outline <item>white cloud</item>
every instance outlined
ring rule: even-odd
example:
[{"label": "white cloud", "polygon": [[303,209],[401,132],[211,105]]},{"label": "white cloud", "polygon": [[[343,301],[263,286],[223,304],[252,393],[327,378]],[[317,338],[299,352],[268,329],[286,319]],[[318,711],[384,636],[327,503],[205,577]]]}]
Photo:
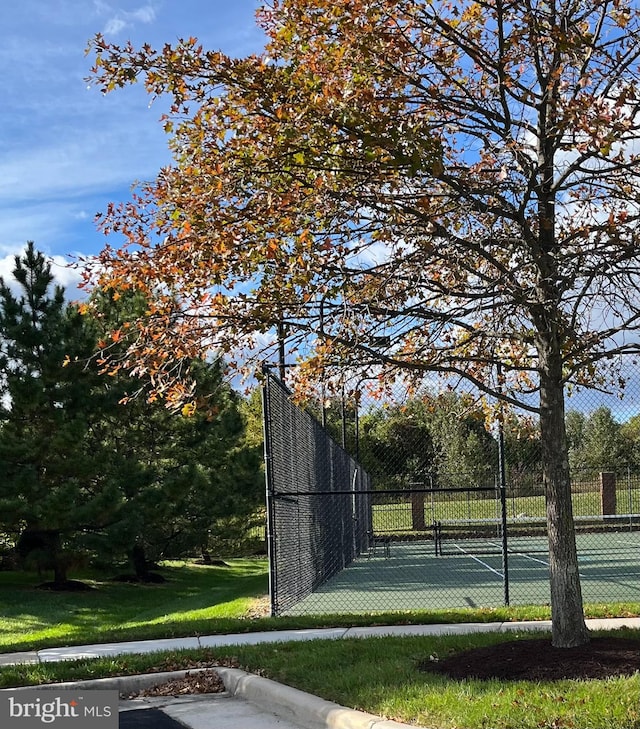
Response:
[{"label": "white cloud", "polygon": [[156,12],[154,7],[150,5],[146,5],[131,13],[132,17],[141,22],[147,24],[153,22],[156,18]]},{"label": "white cloud", "polygon": [[[5,284],[8,285],[15,295],[19,294],[17,283],[13,277],[12,272],[15,267],[15,263],[14,256],[8,254],[0,259],[0,276]],[[17,255],[21,251],[16,251]]]},{"label": "white cloud", "polygon": [[128,27],[128,25],[126,21],[120,17],[116,17],[109,20],[106,24],[104,28],[104,33],[107,35],[117,35],[121,31]]},{"label": "white cloud", "polygon": [[57,283],[65,288],[67,297],[71,299],[83,298],[85,294],[77,289],[82,280],[79,270],[78,270],[70,264],[69,260],[59,255],[51,256],[52,272]]},{"label": "white cloud", "polygon": [[[122,31],[133,27],[138,24],[143,24],[147,25],[153,23],[156,19],[157,15],[155,7],[151,4],[147,4],[134,10],[129,11],[123,10],[117,10],[107,21],[104,27],[104,31],[105,35],[116,35]],[[112,9],[104,3],[100,2],[95,4],[96,9],[100,14],[113,13]]]},{"label": "white cloud", "polygon": [[[72,267],[67,259],[59,255],[49,256],[46,252],[42,251],[49,260],[55,284],[65,287],[67,298],[72,299],[82,298],[83,294],[77,288],[81,281],[81,277],[79,271]],[[12,275],[15,268],[15,255],[21,256],[25,249],[25,245],[14,248],[13,252],[8,252],[4,249],[5,255],[0,258],[0,275],[5,283],[17,296],[21,295],[22,290]],[[40,250],[37,245],[35,250]]]}]

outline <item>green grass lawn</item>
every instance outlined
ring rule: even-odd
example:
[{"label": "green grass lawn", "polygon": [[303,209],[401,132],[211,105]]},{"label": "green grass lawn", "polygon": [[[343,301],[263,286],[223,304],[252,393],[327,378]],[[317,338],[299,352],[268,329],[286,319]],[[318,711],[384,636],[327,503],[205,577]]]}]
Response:
[{"label": "green grass lawn", "polygon": [[151,638],[195,635],[210,632],[212,624],[223,626],[227,620],[232,625],[250,612],[257,599],[265,594],[268,588],[266,560],[230,560],[227,567],[206,567],[184,562],[165,562],[162,571],[167,583],[143,585],[113,582],[95,572],[75,576],[96,589],[86,592],[56,592],[34,589],[40,580],[33,573],[0,572],[0,652],[14,651],[56,646]]},{"label": "green grass lawn", "polygon": [[[417,664],[426,659],[500,640],[513,639],[513,635],[482,634],[469,636],[393,638],[283,643],[157,654],[7,667],[0,668],[0,688],[188,667],[203,662],[238,665],[337,702],[376,714],[440,729],[534,729],[560,727],[579,729],[640,729],[640,683],[637,677],[604,681],[539,684],[448,680],[419,670]],[[32,574],[0,572],[0,651],[127,640],[273,629],[331,626],[521,620],[549,618],[548,608],[536,607],[308,617],[252,619],[258,601],[263,602],[267,584],[266,560],[230,560],[227,567],[205,567],[179,561],[162,566],[168,582],[158,585],[135,585],[111,582],[91,573],[81,577],[98,589],[87,593],[53,593],[35,589],[38,579]],[[640,614],[639,604],[586,606],[586,615],[596,617]]]},{"label": "green grass lawn", "polygon": [[268,630],[359,625],[480,621],[486,622],[516,619],[545,619],[550,615],[547,608],[429,611],[399,612],[387,614],[335,615],[271,618],[267,617],[255,618],[258,607],[263,613],[268,585],[268,567],[265,559],[236,559],[227,561],[228,567],[201,566],[185,562],[164,562],[162,571],[167,583],[143,585],[113,582],[95,572],[75,576],[96,589],[88,592],[54,592],[35,589],[41,580],[34,573],[0,572],[0,653],[31,650],[40,648],[122,641]]}]

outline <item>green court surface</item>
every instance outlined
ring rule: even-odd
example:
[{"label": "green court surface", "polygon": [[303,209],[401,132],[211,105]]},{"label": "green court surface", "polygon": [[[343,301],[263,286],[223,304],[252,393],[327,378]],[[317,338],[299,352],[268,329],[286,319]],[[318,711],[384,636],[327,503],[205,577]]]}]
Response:
[{"label": "green court surface", "polygon": [[[358,558],[286,613],[293,614],[353,613],[467,607],[497,607],[505,604],[505,581],[500,539],[484,540],[477,544],[463,540],[447,542],[444,556],[436,556],[433,541],[390,541],[388,555],[382,547]],[[585,602],[640,601],[640,531],[603,533],[578,533],[577,541],[583,598]],[[509,537],[508,574],[509,605],[547,604],[549,600],[547,537]]]}]

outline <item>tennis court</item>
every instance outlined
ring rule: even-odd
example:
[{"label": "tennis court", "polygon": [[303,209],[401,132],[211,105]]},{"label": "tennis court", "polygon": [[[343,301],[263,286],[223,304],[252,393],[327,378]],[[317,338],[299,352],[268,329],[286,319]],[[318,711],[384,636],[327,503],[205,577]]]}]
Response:
[{"label": "tennis court", "polygon": [[[356,459],[340,446],[310,413],[296,406],[282,382],[267,371],[263,394],[267,488],[267,537],[270,566],[270,594],[273,614],[346,613],[549,604],[547,527],[544,489],[538,473],[532,475],[520,491],[496,476],[484,483],[445,487],[431,482],[401,483],[398,488],[380,488]],[[571,486],[583,597],[586,602],[640,602],[640,486],[611,472],[600,472],[595,479],[584,475]]]},{"label": "tennis court", "polygon": [[[362,555],[291,609],[288,614],[389,611],[462,607],[498,607],[505,604],[505,578],[502,541],[495,524],[490,525],[496,532],[496,538],[479,535],[457,523],[439,546],[431,538],[420,541],[390,541]],[[593,523],[578,525],[577,541],[582,589],[585,602],[619,601],[640,601],[640,532],[634,520],[619,517],[594,530]],[[510,605],[543,604],[549,603],[547,534],[509,536],[507,558],[509,601]]]}]

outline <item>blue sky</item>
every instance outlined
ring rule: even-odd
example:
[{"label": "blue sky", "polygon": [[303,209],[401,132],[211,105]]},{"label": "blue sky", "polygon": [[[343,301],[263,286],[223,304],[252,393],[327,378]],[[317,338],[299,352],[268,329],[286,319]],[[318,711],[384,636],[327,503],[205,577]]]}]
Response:
[{"label": "blue sky", "polygon": [[15,3],[5,0],[0,3],[0,262],[0,275],[7,275],[13,266],[13,256],[31,239],[37,248],[54,257],[57,278],[72,289],[75,274],[63,266],[65,258],[98,252],[107,239],[95,229],[94,214],[104,210],[109,202],[127,200],[134,181],[152,179],[160,167],[169,161],[165,136],[158,121],[162,108],[151,105],[142,87],[132,87],[104,96],[85,81],[93,60],[84,53],[89,39],[98,32],[119,45],[130,39],[136,46],[148,41],[154,48],[182,37],[196,36],[207,48],[219,48],[231,55],[243,55],[260,50],[263,39],[253,17],[260,0],[22,0]]}]

